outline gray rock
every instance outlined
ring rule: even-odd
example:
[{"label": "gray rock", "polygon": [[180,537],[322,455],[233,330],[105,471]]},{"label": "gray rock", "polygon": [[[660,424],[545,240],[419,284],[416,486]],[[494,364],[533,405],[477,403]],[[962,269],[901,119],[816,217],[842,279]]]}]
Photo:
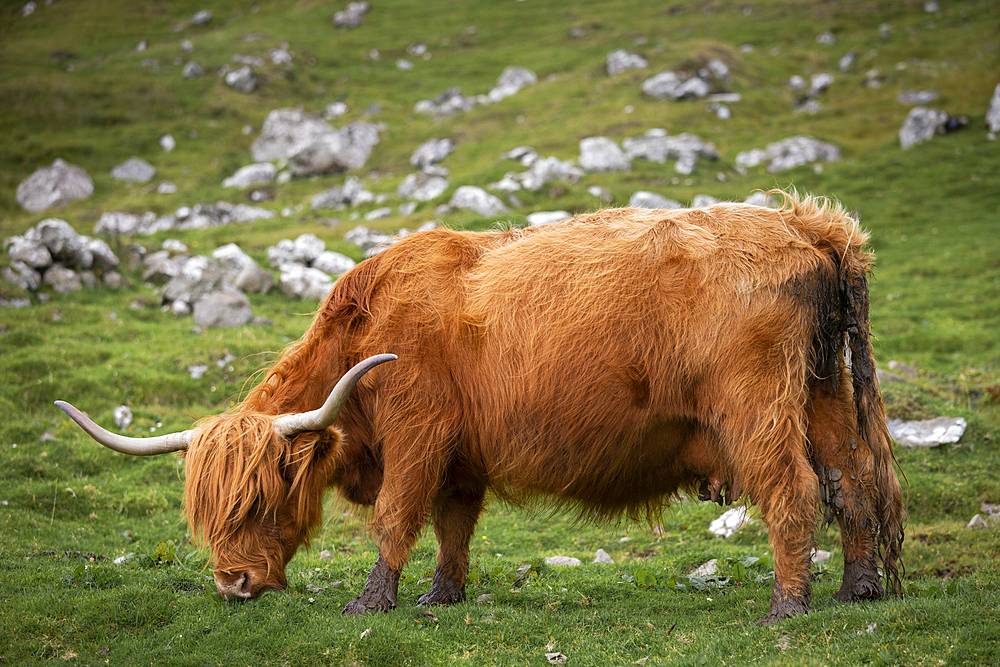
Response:
[{"label": "gray rock", "polygon": [[303,148],[325,134],[336,133],[335,129],[320,118],[305,113],[301,110],[285,108],[271,111],[264,122],[259,136],[251,145],[251,154],[256,162],[267,162],[291,157]]},{"label": "gray rock", "polygon": [[364,220],[368,221],[372,221],[390,217],[393,213],[393,209],[390,207],[381,207],[364,214]]},{"label": "gray rock", "polygon": [[188,25],[201,26],[206,25],[212,20],[212,12],[209,10],[200,10],[191,17],[188,21]]},{"label": "gray rock", "polygon": [[711,559],[689,572],[687,576],[690,578],[693,577],[710,577],[717,574],[719,570],[718,563],[718,559]]},{"label": "gray rock", "polygon": [[53,263],[51,254],[46,246],[39,241],[30,241],[22,236],[14,236],[4,242],[8,244],[7,252],[11,262],[19,262],[35,269],[44,269]]},{"label": "gray rock", "polygon": [[481,216],[490,217],[506,213],[510,210],[495,196],[476,186],[461,186],[455,192],[449,202],[449,207],[470,210]]},{"label": "gray rock", "polygon": [[182,71],[183,78],[192,79],[199,78],[204,75],[205,71],[203,67],[198,62],[191,60],[186,63]]},{"label": "gray rock", "polygon": [[171,134],[165,134],[159,139],[159,143],[161,147],[165,152],[169,152],[173,150],[176,146],[176,141]]},{"label": "gray rock", "polygon": [[835,80],[832,74],[826,73],[820,73],[812,76],[810,82],[809,96],[814,97],[824,93]]},{"label": "gray rock", "polygon": [[272,289],[275,283],[273,275],[259,267],[257,263],[237,245],[231,243],[215,249],[212,254],[212,258],[216,260],[222,268],[225,279],[235,287],[244,292],[266,293]]},{"label": "gray rock", "polygon": [[709,531],[722,537],[729,537],[739,530],[745,524],[751,522],[746,511],[746,507],[741,506],[728,509],[719,517],[711,522],[709,526]]},{"label": "gray rock", "polygon": [[929,140],[937,134],[944,134],[948,116],[945,111],[918,106],[910,110],[898,133],[901,148],[906,149],[918,144]]},{"label": "gray rock", "polygon": [[43,284],[49,286],[55,291],[64,294],[75,292],[82,289],[82,283],[78,274],[73,271],[58,264],[54,264],[44,273]]},{"label": "gray rock", "polygon": [[276,167],[272,164],[268,162],[247,165],[237,170],[232,176],[224,179],[222,186],[242,189],[257,185],[261,185],[268,184],[274,181],[277,171]]},{"label": "gray rock", "polygon": [[995,133],[1000,132],[1000,84],[997,84],[993,92],[985,117],[985,121],[989,131]]},{"label": "gray rock", "polygon": [[608,553],[602,549],[598,549],[595,553],[594,561],[593,559],[592,564],[614,564],[614,561]]},{"label": "gray rock", "polygon": [[921,91],[907,91],[899,93],[896,98],[899,103],[910,106],[919,105],[925,105],[934,101],[938,96],[937,90],[923,90]]},{"label": "gray rock", "polygon": [[989,528],[988,523],[984,520],[980,514],[975,514],[965,528],[970,529]]},{"label": "gray rock", "polygon": [[800,135],[769,144],[763,149],[756,148],[749,151],[739,153],[735,160],[737,167],[744,168],[753,167],[765,162],[768,172],[775,172],[819,161],[837,161],[841,158],[840,149],[836,146],[805,135]]},{"label": "gray rock", "polygon": [[547,184],[556,181],[574,183],[583,175],[583,171],[572,161],[563,161],[553,156],[543,158],[538,158],[531,162],[529,169],[523,173],[510,176],[524,188],[531,191],[538,191]]},{"label": "gray rock", "polygon": [[165,239],[161,245],[161,249],[166,250],[173,254],[180,254],[187,253],[189,249],[188,246],[179,240],[175,239]]},{"label": "gray rock", "polygon": [[83,285],[89,289],[98,289],[100,286],[100,280],[94,272],[89,270],[81,270],[78,274]]},{"label": "gray rock", "polygon": [[844,73],[848,72],[857,60],[857,52],[851,51],[844,54],[840,59],[838,63],[839,72]]},{"label": "gray rock", "polygon": [[642,93],[651,98],[665,100],[678,100],[688,98],[698,98],[707,96],[711,90],[709,84],[698,76],[688,76],[669,71],[664,71],[645,80],[642,85]]},{"label": "gray rock", "polygon": [[402,199],[411,199],[419,201],[430,201],[442,195],[449,186],[448,180],[440,176],[433,176],[424,172],[407,175],[397,188],[397,196]]},{"label": "gray rock", "polygon": [[146,183],[153,179],[156,173],[156,169],[152,165],[138,157],[133,157],[128,160],[118,165],[111,170],[111,177],[118,180],[140,183]]},{"label": "gray rock", "polygon": [[825,45],[832,45],[837,41],[834,35],[831,31],[827,30],[822,32],[817,35],[816,40],[817,43]]},{"label": "gray rock", "polygon": [[102,281],[105,287],[112,290],[121,290],[125,285],[124,277],[116,271],[106,271],[102,277]]},{"label": "gray rock", "polygon": [[258,79],[249,65],[246,65],[238,69],[225,74],[224,80],[227,85],[235,90],[248,94],[254,92],[258,84]]},{"label": "gray rock", "polygon": [[684,208],[681,203],[656,193],[645,191],[638,191],[632,194],[629,203],[629,207],[658,210],[677,209]]},{"label": "gray rock", "polygon": [[253,67],[263,67],[266,65],[266,61],[261,57],[236,54],[231,58],[232,62]]},{"label": "gray rock", "polygon": [[428,114],[440,118],[467,111],[475,107],[479,102],[474,98],[463,96],[460,86],[454,86],[447,89],[435,97],[428,100],[422,100],[417,102],[414,107],[415,112]]},{"label": "gray rock", "polygon": [[360,180],[355,176],[348,176],[342,186],[334,186],[327,190],[312,196],[311,204],[313,209],[332,208],[342,208],[347,205],[354,206],[363,203],[374,201],[375,197],[370,191],[366,190]]},{"label": "gray rock", "polygon": [[581,140],[579,144],[580,150],[580,156],[577,164],[586,172],[599,172],[630,171],[630,161],[625,153],[616,142],[606,137],[590,137]]},{"label": "gray rock", "polygon": [[506,98],[515,94],[527,86],[536,84],[538,81],[537,75],[530,70],[521,67],[513,66],[508,66],[497,79],[496,86],[487,93],[488,102],[494,103]]},{"label": "gray rock", "polygon": [[82,168],[68,163],[61,158],[56,158],[51,166],[38,169],[18,185],[16,191],[16,201],[23,208],[31,212],[38,212],[49,208],[62,206],[73,200],[86,198],[93,194],[94,188],[92,179]]},{"label": "gray rock", "polygon": [[175,301],[182,301],[188,304],[194,304],[202,297],[219,289],[223,285],[224,277],[222,270],[218,263],[207,256],[200,255],[190,258],[181,265],[179,272],[165,284],[161,296],[161,300],[165,305]]},{"label": "gray rock", "polygon": [[282,48],[275,48],[277,49],[272,49],[268,52],[268,56],[272,63],[272,64],[281,66],[290,65],[292,64],[293,58],[291,54],[286,50]]},{"label": "gray rock", "polygon": [[106,271],[114,268],[119,265],[119,259],[104,240],[83,237],[85,240],[85,252],[89,253],[92,259],[92,267],[96,270]]},{"label": "gray rock", "polygon": [[167,251],[160,251],[150,254],[143,259],[143,272],[142,279],[144,283],[159,285],[165,284],[180,273],[181,265],[185,262],[187,258],[183,258],[179,260],[172,259]]},{"label": "gray rock", "polygon": [[248,298],[244,294],[221,291],[217,291],[206,295],[195,303],[193,309],[193,319],[195,324],[206,327],[232,327],[241,326],[250,322],[253,318],[252,308]]},{"label": "gray rock", "polygon": [[339,130],[318,136],[295,152],[290,159],[290,170],[296,176],[336,173],[361,168],[367,160],[373,148],[379,141],[379,133],[375,125],[360,120]]},{"label": "gray rock", "polygon": [[360,27],[362,24],[364,16],[370,9],[370,4],[364,0],[360,2],[352,2],[347,5],[344,10],[336,12],[333,17],[333,24],[337,27],[344,29],[354,29]]},{"label": "gray rock", "polygon": [[325,242],[313,234],[306,233],[299,236],[293,241],[289,239],[282,239],[274,246],[268,247],[267,252],[268,260],[273,267],[281,269],[284,264],[295,263],[307,266],[312,264],[325,250]]},{"label": "gray rock", "polygon": [[356,264],[353,259],[342,254],[331,251],[323,251],[313,262],[312,266],[332,276],[336,275],[340,275],[354,268]]},{"label": "gray rock", "polygon": [[421,144],[413,153],[410,158],[410,164],[417,169],[421,169],[441,161],[454,151],[456,144],[451,138],[432,138]]},{"label": "gray rock", "polygon": [[968,425],[963,418],[954,418],[940,417],[933,419],[905,422],[898,420],[889,420],[887,424],[890,433],[897,443],[905,447],[934,447],[939,445],[958,442]]},{"label": "gray rock", "polygon": [[113,412],[113,417],[116,425],[119,430],[122,431],[126,430],[131,424],[133,420],[133,416],[129,407],[123,405],[115,408]]},{"label": "gray rock", "polygon": [[550,566],[559,567],[577,567],[582,565],[582,561],[578,558],[565,556],[552,556],[545,559],[545,564]]},{"label": "gray rock", "polygon": [[648,65],[648,61],[640,55],[630,52],[624,49],[618,49],[608,54],[606,61],[606,70],[609,76],[613,76],[629,70],[643,68]]},{"label": "gray rock", "polygon": [[46,248],[54,261],[70,266],[82,268],[90,268],[93,258],[86,246],[89,239],[79,234],[65,220],[50,218],[40,222],[25,233],[24,238],[27,242]]},{"label": "gray rock", "polygon": [[367,253],[369,251],[377,247],[387,243],[391,240],[390,236],[380,232],[376,232],[364,226],[359,225],[348,231],[344,236],[344,240],[357,246]]},{"label": "gray rock", "polygon": [[4,267],[0,272],[0,274],[6,282],[18,288],[34,292],[38,290],[42,283],[42,274],[34,268],[20,261],[15,260],[10,263],[9,267]]},{"label": "gray rock", "polygon": [[526,146],[519,146],[501,155],[501,159],[509,159],[519,161],[523,166],[528,167],[539,157],[538,153],[530,147]]},{"label": "gray rock", "polygon": [[566,211],[539,211],[527,215],[526,218],[530,226],[540,226],[572,218],[572,214]]},{"label": "gray rock", "polygon": [[768,194],[762,191],[755,191],[744,200],[744,204],[758,206],[773,208],[779,208],[782,203],[780,199],[773,195]]},{"label": "gray rock", "polygon": [[696,194],[692,201],[691,208],[705,208],[720,202],[719,200],[707,194]]},{"label": "gray rock", "polygon": [[689,174],[694,171],[699,159],[715,160],[720,157],[712,142],[707,142],[693,134],[685,133],[669,136],[664,129],[655,128],[647,131],[644,135],[625,139],[622,144],[628,159],[644,159],[662,164],[669,159],[676,159],[675,169],[678,173]]},{"label": "gray rock", "polygon": [[280,287],[283,293],[290,298],[306,299],[319,301],[326,298],[335,283],[330,275],[318,269],[293,263],[287,263],[281,267],[279,282]]}]

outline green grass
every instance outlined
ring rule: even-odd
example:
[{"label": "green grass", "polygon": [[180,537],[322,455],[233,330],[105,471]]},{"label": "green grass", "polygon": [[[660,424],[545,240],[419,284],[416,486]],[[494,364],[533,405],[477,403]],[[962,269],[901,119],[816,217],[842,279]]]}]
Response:
[{"label": "green grass", "polygon": [[[358,31],[336,31],[328,19],[341,5],[302,0],[247,3],[110,1],[40,5],[31,17],[19,18],[22,1],[0,5],[0,236],[22,233],[45,217],[61,217],[88,235],[104,211],[169,212],[180,206],[244,197],[220,182],[250,160],[249,146],[270,109],[297,106],[316,113],[341,96],[351,109],[336,125],[358,120],[377,102],[383,137],[360,176],[371,191],[394,196],[413,149],[428,137],[453,137],[459,148],[445,160],[452,186],[440,200],[370,226],[416,228],[461,184],[487,185],[518,166],[497,156],[522,143],[563,159],[577,158],[579,139],[602,134],[620,140],[658,126],[712,140],[723,157],[681,177],[668,165],[635,162],[631,173],[584,176],[579,182],[518,195],[524,204],[507,218],[518,225],[533,210],[590,211],[599,205],[586,186],[605,185],[619,206],[640,188],[687,202],[698,192],[741,201],[754,189],[788,186],[837,198],[859,214],[879,260],[872,291],[872,329],[879,362],[896,359],[918,368],[919,378],[883,387],[890,417],[962,416],[970,425],[960,444],[896,454],[908,482],[905,598],[852,606],[832,601],[842,570],[838,530],[820,529],[816,546],[835,552],[831,562],[814,568],[813,613],[763,629],[752,623],[767,611],[770,549],[759,522],[726,541],[706,531],[719,509],[706,503],[683,502],[663,512],[660,534],[643,524],[590,525],[493,504],[475,534],[468,603],[422,615],[416,605],[437,550],[431,530],[419,542],[401,582],[398,611],[373,617],[341,618],[339,611],[362,587],[376,554],[362,515],[331,499],[313,546],[289,565],[289,590],[246,604],[225,604],[214,591],[205,553],[191,546],[182,510],[183,468],[178,458],[133,459],[99,448],[51,405],[69,399],[105,425],[121,403],[133,408],[132,436],[180,429],[237,401],[279,351],[305,331],[315,304],[251,295],[254,311],[274,324],[192,333],[191,320],[160,311],[158,295],[131,271],[121,293],[83,291],[0,314],[0,664],[191,664],[470,665],[545,664],[545,652],[563,652],[573,665],[686,664],[1000,664],[999,531],[964,528],[983,502],[1000,502],[1000,142],[986,141],[983,117],[1000,68],[995,2],[950,2],[932,16],[917,2],[832,3],[761,0],[744,16],[741,3],[487,2],[391,0],[376,3]],[[165,238],[180,238],[198,254],[235,241],[266,266],[265,249],[279,240],[310,231],[359,260],[359,250],[343,242],[351,212],[311,211],[308,198],[345,178],[330,176],[277,185],[269,209],[296,208],[294,216],[246,225],[109,240],[118,252],[134,240],[156,250]],[[641,97],[640,83],[659,70],[701,65],[716,56],[732,67],[731,91],[743,94],[730,121],[717,120],[700,101],[658,102]],[[60,209],[31,215],[14,203],[16,184],[57,156],[84,167],[95,180],[95,196]],[[733,169],[736,153],[802,132],[842,146],[842,162],[772,174]],[[486,92],[510,63],[533,69],[541,82],[502,102],[440,121],[413,113],[413,104],[458,84],[466,95]],[[968,129],[901,151],[895,134],[909,110],[894,100],[900,91],[938,89],[936,107],[971,118]],[[265,66],[260,91],[248,96],[229,90],[214,73],[237,53],[261,56],[284,41],[295,56],[292,69]],[[148,159],[179,191],[171,196],[111,180],[109,169],[133,155]],[[828,71],[836,76],[817,115],[795,115],[787,77]],[[728,577],[748,555],[762,559],[741,581],[702,591],[685,578],[693,567],[717,557]],[[647,56],[649,68],[608,78],[603,58],[618,47]],[[433,57],[402,73],[394,65],[413,41],[424,41]],[[455,212],[440,218],[448,225],[484,230],[497,222]],[[536,566],[545,556],[579,556],[586,565],[573,571]],[[174,59],[196,58],[209,73],[186,81]],[[171,28],[207,6],[213,22],[174,33]],[[836,71],[839,56],[854,50],[859,60],[848,74]],[[615,566],[588,565],[599,547],[613,555]],[[157,139],[169,131],[178,141],[173,153],[161,152]],[[536,564],[522,585],[514,586],[515,572],[524,561]],[[815,35],[829,28],[838,39],[834,47],[816,44]],[[210,366],[204,377],[193,381],[185,369],[196,363]],[[880,89],[862,85],[870,69],[879,69]],[[0,298],[24,296],[0,280]],[[895,28],[887,39],[877,35],[883,21]]]}]

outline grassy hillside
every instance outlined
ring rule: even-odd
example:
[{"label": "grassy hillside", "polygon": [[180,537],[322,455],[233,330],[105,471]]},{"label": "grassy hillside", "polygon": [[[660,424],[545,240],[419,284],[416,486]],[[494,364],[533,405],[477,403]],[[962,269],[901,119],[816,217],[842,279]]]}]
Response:
[{"label": "grassy hillside", "polygon": [[[563,652],[573,665],[614,664],[988,664],[1000,662],[998,529],[965,530],[982,503],[1000,503],[1000,142],[988,140],[983,117],[1000,73],[997,1],[948,2],[928,13],[923,2],[617,2],[377,0],[357,30],[338,30],[329,18],[344,5],[307,0],[266,2],[58,2],[22,16],[23,2],[0,4],[0,239],[21,233],[45,218],[58,216],[86,235],[105,211],[166,213],[202,202],[247,202],[247,194],[220,184],[251,159],[249,148],[270,110],[294,106],[316,114],[340,99],[350,108],[333,126],[364,119],[381,124],[381,140],[358,177],[393,208],[413,150],[431,136],[455,139],[447,193],[412,213],[363,224],[391,231],[435,219],[451,226],[483,229],[542,210],[587,211],[603,205],[586,188],[601,185],[623,206],[635,190],[651,190],[688,204],[696,193],[742,201],[754,190],[788,186],[836,198],[859,213],[879,259],[872,291],[872,328],[880,367],[896,359],[917,369],[917,378],[883,387],[890,417],[962,416],[970,427],[959,444],[896,454],[909,483],[906,599],[846,606],[830,600],[842,573],[837,529],[820,531],[817,546],[835,552],[831,562],[815,567],[813,613],[764,630],[755,626],[769,599],[767,536],[759,523],[724,541],[705,530],[718,507],[687,501],[665,512],[660,533],[638,523],[592,527],[494,505],[475,537],[468,603],[422,616],[415,606],[437,546],[427,531],[400,585],[400,610],[375,618],[341,619],[338,610],[362,588],[376,550],[356,512],[329,501],[323,529],[289,567],[290,590],[244,605],[226,605],[216,596],[203,553],[191,546],[181,509],[182,469],[177,458],[130,459],[94,445],[51,405],[54,399],[69,399],[107,425],[117,405],[132,406],[134,435],[180,428],[233,404],[281,349],[304,332],[316,303],[290,301],[279,294],[251,296],[255,312],[274,324],[193,333],[190,320],[159,310],[157,292],[128,271],[124,290],[54,294],[23,309],[0,308],[0,594],[0,662],[104,664],[545,664],[545,652]],[[485,187],[520,166],[499,156],[520,144],[563,159],[578,158],[580,138],[603,135],[620,141],[654,128],[692,133],[714,143],[722,157],[681,176],[668,164],[635,161],[628,173],[596,174],[517,195],[523,204],[499,219],[435,211],[461,184]],[[117,251],[133,240],[155,251],[166,238],[179,238],[198,254],[235,241],[266,267],[266,247],[309,231],[360,261],[361,252],[342,238],[375,203],[344,211],[312,211],[309,197],[345,180],[344,174],[294,180],[271,187],[272,198],[257,205],[292,214],[253,224],[112,240]],[[729,65],[732,119],[720,120],[701,100],[657,101],[642,96],[641,81],[664,69],[693,71],[714,57]],[[16,185],[58,156],[89,171],[95,195],[60,209],[28,214],[15,203]],[[779,172],[735,169],[736,153],[804,133],[840,146],[842,161]],[[531,68],[540,82],[498,103],[440,120],[414,112],[414,104],[457,84],[467,96],[487,92],[508,64]],[[902,151],[896,134],[910,108],[895,99],[900,92],[927,89],[940,93],[930,106],[970,119],[966,128]],[[237,54],[264,57],[256,93],[236,93],[215,73]],[[816,114],[798,113],[787,79],[826,72],[835,76]],[[763,560],[722,587],[700,591],[685,575],[705,560],[718,557],[727,576],[749,555]],[[159,170],[151,184],[136,187],[111,179],[110,169],[135,155]],[[547,555],[564,554],[590,562],[597,547],[610,552],[617,565],[565,571],[536,566]],[[649,67],[608,77],[605,56],[619,47],[644,55]],[[173,29],[206,7],[213,12],[209,24]],[[207,70],[201,79],[184,79],[181,69],[192,58]],[[272,65],[266,54],[285,44],[293,64]],[[516,587],[514,572],[522,562],[536,563],[526,582]],[[429,60],[406,53],[413,42],[427,44]],[[26,296],[0,280],[0,300]],[[210,370],[196,381],[185,370],[197,362]],[[837,62],[850,51],[858,60],[843,74]],[[157,143],[168,132],[178,143],[170,153]],[[161,180],[178,185],[175,194],[157,194]],[[106,560],[136,553],[126,566]],[[816,41],[831,30],[833,45]]]}]

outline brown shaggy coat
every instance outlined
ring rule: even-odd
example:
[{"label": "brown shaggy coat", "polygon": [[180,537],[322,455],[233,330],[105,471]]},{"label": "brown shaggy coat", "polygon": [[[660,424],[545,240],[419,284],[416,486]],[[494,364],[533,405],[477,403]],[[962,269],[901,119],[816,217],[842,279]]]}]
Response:
[{"label": "brown shaggy coat", "polygon": [[[395,607],[398,575],[428,517],[440,542],[437,572],[424,604],[463,600],[469,544],[488,489],[516,504],[548,497],[600,518],[655,511],[681,491],[743,497],[757,505],[771,535],[776,577],[768,623],[808,609],[809,553],[821,500],[842,526],[846,566],[840,598],[848,600],[882,595],[876,558],[881,553],[886,576],[895,590],[904,511],[869,345],[866,236],[838,204],[791,194],[779,210],[733,203],[692,210],[610,209],[539,227],[480,233],[439,230],[410,235],[340,278],[304,337],[291,347],[236,411],[207,424],[188,452],[187,508],[192,522],[212,543],[217,569],[250,567],[265,555],[270,587],[284,587],[284,566],[319,520],[322,490],[332,484],[351,502],[373,506],[371,526],[381,554],[364,591],[345,611],[352,613]],[[286,441],[269,431],[262,417],[317,408],[340,376],[363,358],[388,351],[400,357],[362,377],[334,427]]]}]

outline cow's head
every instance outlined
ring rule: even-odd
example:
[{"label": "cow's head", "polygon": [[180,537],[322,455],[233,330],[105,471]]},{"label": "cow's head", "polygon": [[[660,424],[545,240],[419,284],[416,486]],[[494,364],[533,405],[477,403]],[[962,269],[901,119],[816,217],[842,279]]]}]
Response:
[{"label": "cow's head", "polygon": [[239,411],[210,418],[189,431],[148,438],[131,438],[107,432],[70,404],[59,400],[55,403],[99,443],[122,453],[145,456],[185,450],[186,465],[185,508],[194,534],[203,537],[210,545],[215,582],[221,595],[227,599],[249,599],[267,590],[280,590],[286,587],[285,567],[299,547],[308,541],[309,531],[320,523],[322,499],[327,480],[331,479],[341,435],[332,426],[355,384],[366,371],[396,356],[387,354],[374,356],[358,364],[342,377],[322,407],[309,412],[276,416]]}]

